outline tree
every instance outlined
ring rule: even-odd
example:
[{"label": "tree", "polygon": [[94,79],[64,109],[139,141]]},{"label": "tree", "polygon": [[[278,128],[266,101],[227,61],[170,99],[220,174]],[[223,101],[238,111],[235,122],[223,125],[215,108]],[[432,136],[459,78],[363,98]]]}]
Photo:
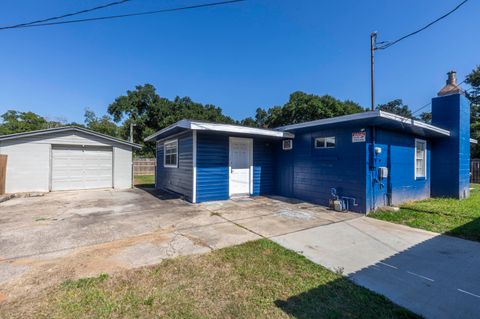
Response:
[{"label": "tree", "polygon": [[[480,66],[477,66],[471,73],[467,75],[465,82],[470,85],[471,85],[472,89],[466,93],[466,97],[470,100],[471,104],[471,137],[478,140],[480,139]],[[471,158],[480,158],[480,145],[472,145],[471,150]]]},{"label": "tree", "polygon": [[432,119],[432,113],[430,112],[422,112],[420,116],[420,118],[423,122],[427,123],[431,123]]},{"label": "tree", "polygon": [[85,120],[85,124],[87,128],[97,132],[115,137],[119,137],[119,130],[118,126],[114,123],[108,115],[105,115],[101,117],[97,117],[95,113],[87,108],[84,115]]},{"label": "tree", "polygon": [[224,115],[221,108],[209,104],[205,105],[192,101],[189,97],[177,97],[172,101],[166,98],[163,98],[158,95],[154,86],[149,84],[135,86],[135,90],[127,91],[126,95],[118,97],[108,108],[108,113],[113,116],[113,120],[117,123],[123,122],[119,130],[120,136],[125,139],[129,138],[130,124],[135,124],[133,138],[134,142],[146,145],[141,152],[142,155],[151,156],[155,155],[155,142],[144,143],[144,138],[184,118],[203,121],[227,123],[236,123],[233,119]]},{"label": "tree", "polygon": [[328,95],[319,96],[298,91],[291,94],[288,102],[281,106],[275,106],[270,108],[266,111],[261,108],[257,108],[255,119],[249,118],[242,121],[244,123],[250,123],[254,120],[257,127],[273,128],[285,125],[298,123],[360,112],[365,111],[362,107],[356,103],[351,101],[341,101]]},{"label": "tree", "polygon": [[10,110],[5,113],[1,115],[3,122],[0,126],[0,135],[19,133],[30,131],[43,129],[48,128],[48,121],[44,118],[32,112],[19,112],[14,110]]},{"label": "tree", "polygon": [[404,105],[402,99],[396,99],[384,104],[379,104],[376,109],[379,110],[384,111],[398,115],[409,118],[413,117],[412,113],[407,105]]}]

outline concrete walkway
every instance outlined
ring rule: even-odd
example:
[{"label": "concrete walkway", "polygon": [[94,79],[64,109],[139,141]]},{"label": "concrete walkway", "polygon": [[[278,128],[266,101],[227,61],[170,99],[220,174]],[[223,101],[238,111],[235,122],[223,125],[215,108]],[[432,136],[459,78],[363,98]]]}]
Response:
[{"label": "concrete walkway", "polygon": [[460,239],[368,218],[362,217],[271,238],[276,242],[285,247],[301,253],[314,262],[336,271],[341,271],[356,283],[388,297],[394,302],[428,318],[478,318],[480,314],[480,243]]}]

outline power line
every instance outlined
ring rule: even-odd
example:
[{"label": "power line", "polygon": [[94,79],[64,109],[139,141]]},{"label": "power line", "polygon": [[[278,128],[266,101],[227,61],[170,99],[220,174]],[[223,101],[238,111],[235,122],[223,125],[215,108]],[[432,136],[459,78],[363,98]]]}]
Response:
[{"label": "power line", "polygon": [[146,15],[150,15],[155,14],[162,13],[179,11],[195,9],[209,7],[217,6],[247,1],[248,0],[232,0],[228,1],[214,2],[195,5],[165,9],[151,11],[147,11],[115,15],[98,17],[81,19],[68,20],[64,21],[52,22],[33,24],[16,27],[17,28],[25,28],[45,26],[51,26],[56,25],[77,23],[94,21],[114,19]]},{"label": "power line", "polygon": [[[433,102],[428,102],[428,103],[419,108],[413,112],[412,113],[413,116],[415,114],[427,107],[431,105],[432,103]],[[459,85],[462,85],[466,80],[466,79],[462,81],[459,83],[455,85],[459,87],[461,86]]]},{"label": "power line", "polygon": [[73,16],[90,12],[110,7],[122,4],[130,1],[132,0],[120,0],[91,8],[78,11],[48,18],[19,24],[9,26],[1,27],[0,26],[0,30],[19,28],[30,26],[35,24],[44,23],[46,22],[60,19]]},{"label": "power line", "polygon": [[380,46],[377,46],[375,49],[383,50],[388,48],[407,38],[419,33],[423,31],[438,22],[447,17],[456,11],[467,2],[470,0],[464,0],[454,8],[445,14],[421,28],[404,36],[403,36],[398,39],[394,41],[387,41],[387,43]]}]

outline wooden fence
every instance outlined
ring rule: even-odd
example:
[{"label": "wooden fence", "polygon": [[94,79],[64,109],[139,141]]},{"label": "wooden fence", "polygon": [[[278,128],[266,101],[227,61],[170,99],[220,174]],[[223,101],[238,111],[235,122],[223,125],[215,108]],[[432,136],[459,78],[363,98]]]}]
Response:
[{"label": "wooden fence", "polygon": [[1,195],[5,194],[6,184],[6,179],[7,159],[7,155],[0,155],[0,195]]},{"label": "wooden fence", "polygon": [[474,183],[480,183],[480,159],[472,159],[471,162],[471,182]]},{"label": "wooden fence", "polygon": [[155,175],[156,162],[156,158],[135,158],[133,161],[133,170],[134,176],[147,175]]}]

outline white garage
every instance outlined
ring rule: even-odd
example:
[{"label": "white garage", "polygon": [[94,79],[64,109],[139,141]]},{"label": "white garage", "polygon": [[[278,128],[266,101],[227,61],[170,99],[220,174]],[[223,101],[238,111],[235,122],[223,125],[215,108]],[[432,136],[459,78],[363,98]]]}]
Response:
[{"label": "white garage", "polygon": [[8,156],[7,162],[6,193],[39,192],[108,188],[123,189],[132,187],[132,149],[140,149],[139,145],[115,138],[86,129],[72,126],[24,133],[0,136],[0,153]]}]

